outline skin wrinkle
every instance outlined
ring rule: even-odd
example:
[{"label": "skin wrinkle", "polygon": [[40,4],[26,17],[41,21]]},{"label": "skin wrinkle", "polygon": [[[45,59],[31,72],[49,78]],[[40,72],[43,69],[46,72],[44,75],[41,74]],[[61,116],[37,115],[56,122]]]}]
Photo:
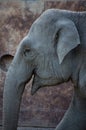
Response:
[{"label": "skin wrinkle", "polygon": [[[40,67],[38,67],[46,73],[48,70],[46,70],[46,66],[48,61],[47,58],[45,58],[44,54],[41,58],[40,65]],[[40,74],[40,70],[36,70],[38,71],[36,72],[39,76],[39,78],[41,73],[42,75],[42,71]],[[45,61],[45,59],[46,59],[46,60]],[[49,66],[48,67],[49,69]],[[49,76],[49,75],[48,74],[48,76]],[[43,78],[44,78],[44,77],[43,76]]]},{"label": "skin wrinkle", "polygon": [[[40,71],[39,69],[36,73],[39,78],[39,81],[38,80],[36,81],[35,82],[36,85],[36,82],[40,82],[42,79],[44,83],[45,82],[46,85],[48,85],[48,83],[51,84],[49,83],[51,80],[55,80],[53,79],[57,80],[57,81],[55,81],[54,85],[56,85],[56,82],[58,81],[58,76],[61,75],[56,72],[58,71],[55,72],[54,70],[56,69],[55,64],[57,64],[58,63],[53,64],[55,63],[51,62],[56,60],[50,60],[51,56],[50,58],[45,58],[46,56],[45,57],[43,56],[44,57],[40,58],[44,60],[40,62],[45,64],[41,64],[43,65],[43,68],[40,69],[45,71],[43,73],[46,72],[47,71],[48,74],[49,72],[48,77],[49,78],[46,77],[45,79],[45,77],[41,75],[42,74],[42,71],[40,74]],[[47,66],[49,61],[49,63],[48,70],[46,70],[46,66],[47,68],[46,64]],[[62,79],[61,76],[59,78]],[[48,60],[45,60],[46,59]],[[56,66],[57,66],[58,65],[56,65]],[[42,66],[41,65],[41,67],[42,67]],[[43,84],[43,85],[44,85],[45,84]]]},{"label": "skin wrinkle", "polygon": [[[40,61],[40,67],[39,68],[41,67],[41,70],[44,70],[46,72],[50,73],[50,75],[54,75],[52,77],[54,76],[54,77],[57,77],[58,78],[58,74],[57,71],[53,71],[56,70],[57,67],[54,67],[58,65],[54,65],[54,63],[57,64],[57,63],[55,63],[55,59],[51,59],[52,57],[51,55],[48,54],[48,57],[46,56],[46,54],[41,54],[41,58],[38,58],[38,59],[41,59],[41,61]],[[40,70],[37,72],[38,73],[38,75],[40,75],[40,72],[39,72]],[[49,76],[49,73],[48,76],[50,78],[51,76]],[[46,67],[48,70],[46,70]],[[53,62],[54,61],[54,63]],[[44,77],[43,77],[45,79]],[[40,77],[40,76],[39,76]]]},{"label": "skin wrinkle", "polygon": [[[53,70],[55,76],[58,79],[59,76],[61,80],[61,73],[59,72],[59,75],[57,70],[57,67],[56,66],[58,66],[58,65],[56,65],[57,63],[55,63],[56,61],[55,60],[51,60],[55,62],[52,62],[52,68],[53,68],[52,70]],[[56,71],[55,71],[56,70]],[[60,70],[59,71],[60,71]]]}]

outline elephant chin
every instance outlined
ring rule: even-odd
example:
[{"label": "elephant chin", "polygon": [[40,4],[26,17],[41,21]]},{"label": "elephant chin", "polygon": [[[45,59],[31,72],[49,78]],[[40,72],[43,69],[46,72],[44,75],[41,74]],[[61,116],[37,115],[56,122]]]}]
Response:
[{"label": "elephant chin", "polygon": [[31,95],[34,95],[38,90],[39,89],[41,88],[39,85],[33,84],[31,90]]}]

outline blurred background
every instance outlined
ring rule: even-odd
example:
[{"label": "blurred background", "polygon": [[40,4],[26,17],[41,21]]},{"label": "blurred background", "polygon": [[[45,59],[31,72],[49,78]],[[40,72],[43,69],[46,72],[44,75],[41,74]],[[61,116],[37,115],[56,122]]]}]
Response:
[{"label": "blurred background", "polygon": [[[86,0],[80,0],[82,1],[76,0],[77,1],[69,0],[14,0],[16,1],[8,0],[0,0],[0,57],[4,55],[6,56],[7,60],[11,57],[8,55],[13,55],[14,57],[16,49],[22,38],[28,33],[31,26],[35,19],[40,16],[41,13],[47,9],[54,8],[70,10],[75,11],[86,11]],[[34,96],[31,96],[30,89],[31,91],[31,82],[26,85],[25,91],[23,95],[20,113],[19,120],[19,127],[26,127],[45,128],[54,128],[59,122],[63,116],[68,107],[71,100],[71,97],[73,93],[73,85],[70,80],[68,83],[61,84],[61,85],[48,88],[44,88],[39,90]],[[6,74],[6,72],[5,72],[0,69],[0,127],[2,124],[2,110],[3,94],[4,82]],[[3,66],[5,61],[2,58],[3,64]]]}]

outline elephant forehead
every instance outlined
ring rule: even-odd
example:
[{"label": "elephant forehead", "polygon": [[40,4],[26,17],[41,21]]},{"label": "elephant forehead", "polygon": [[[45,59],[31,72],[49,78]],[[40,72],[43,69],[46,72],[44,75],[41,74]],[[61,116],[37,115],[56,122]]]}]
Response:
[{"label": "elephant forehead", "polygon": [[32,36],[32,39],[34,36],[35,40],[43,40],[43,41],[47,40],[51,40],[53,37],[55,30],[55,21],[52,19],[47,20],[47,19],[42,18],[38,18],[33,24],[30,30],[29,35]]}]

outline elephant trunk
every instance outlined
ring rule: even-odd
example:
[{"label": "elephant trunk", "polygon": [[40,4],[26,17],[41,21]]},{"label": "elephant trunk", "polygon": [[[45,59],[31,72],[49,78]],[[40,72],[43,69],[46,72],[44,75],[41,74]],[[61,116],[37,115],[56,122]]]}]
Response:
[{"label": "elephant trunk", "polygon": [[20,84],[19,83],[17,80],[16,75],[13,71],[12,73],[12,69],[9,69],[9,70],[6,77],[4,89],[3,102],[3,130],[17,130],[18,118],[19,111],[20,107],[20,105],[22,94],[24,90],[25,83],[24,82]]}]

